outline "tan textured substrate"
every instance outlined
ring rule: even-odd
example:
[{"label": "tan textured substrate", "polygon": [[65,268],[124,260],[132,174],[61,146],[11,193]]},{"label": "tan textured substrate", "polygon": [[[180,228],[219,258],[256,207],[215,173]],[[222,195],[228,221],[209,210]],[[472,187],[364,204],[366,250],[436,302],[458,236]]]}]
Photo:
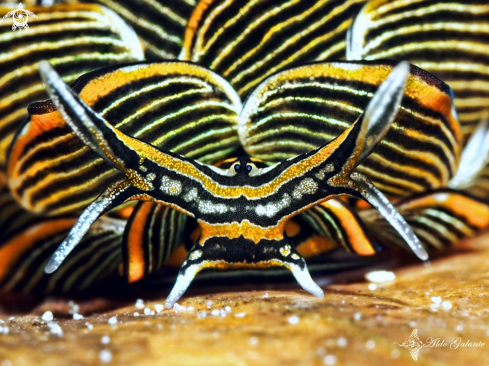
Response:
[{"label": "tan textured substrate", "polygon": [[[10,314],[0,314],[5,323],[0,330],[8,328],[8,334],[0,333],[0,365],[114,365],[354,365],[489,365],[489,235],[470,243],[467,250],[432,262],[430,266],[418,265],[396,271],[396,281],[379,284],[375,290],[369,290],[369,284],[332,285],[325,288],[325,299],[317,299],[301,291],[273,291],[218,293],[206,296],[185,297],[179,304],[196,310],[179,312],[163,310],[160,314],[146,316],[134,306],[120,308],[115,311],[87,316],[80,320],[54,319],[64,332],[61,336],[54,334],[39,318],[46,309],[70,308],[65,304],[46,302],[30,315],[18,316],[8,321]],[[413,330],[417,328],[420,340],[426,344],[429,337],[445,340],[447,347],[425,347],[421,349],[418,361],[414,361],[407,350],[394,343],[402,343],[408,339]],[[463,342],[485,343],[484,347],[449,349],[453,337],[460,337]],[[432,309],[432,297],[439,297],[453,306],[449,311]],[[145,306],[154,311],[154,304],[164,304],[164,298],[158,301],[145,302]],[[117,325],[110,325],[107,320],[117,314]],[[102,343],[102,336],[110,336],[108,344]],[[90,307],[85,305],[79,309],[82,314]],[[212,315],[211,310],[218,310],[219,315]],[[199,317],[203,311],[207,312],[207,317]],[[210,310],[207,305],[210,299],[213,303]],[[227,305],[231,308],[230,312],[223,310]],[[137,311],[141,316],[132,315]]]}]

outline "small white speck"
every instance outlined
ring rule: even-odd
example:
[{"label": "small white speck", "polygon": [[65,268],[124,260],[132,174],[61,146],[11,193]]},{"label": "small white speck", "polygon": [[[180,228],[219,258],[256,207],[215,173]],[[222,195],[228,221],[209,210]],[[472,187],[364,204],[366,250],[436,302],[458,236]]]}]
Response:
[{"label": "small white speck", "polygon": [[60,326],[56,323],[52,322],[48,322],[47,325],[50,329],[50,332],[59,336],[63,335],[63,332]]},{"label": "small white speck", "polygon": [[395,274],[390,271],[381,270],[377,271],[372,271],[365,274],[365,277],[368,281],[377,283],[381,283],[390,281],[394,281],[396,278]]},{"label": "small white speck", "polygon": [[462,332],[464,328],[463,325],[457,325],[455,328],[456,331],[458,332]]},{"label": "small white speck", "polygon": [[137,299],[135,305],[135,307],[139,309],[143,309],[145,307],[144,303],[142,299]]},{"label": "small white speck", "polygon": [[424,293],[427,295],[425,296],[429,296],[430,293],[428,292]]},{"label": "small white speck", "polygon": [[268,298],[269,297],[268,293],[265,293],[263,296],[263,298]]},{"label": "small white speck", "polygon": [[221,309],[220,312],[221,317],[226,317],[227,316],[227,312],[223,309]]},{"label": "small white speck", "polygon": [[206,304],[207,304],[208,309],[210,309],[212,307],[213,303],[213,301],[212,300],[208,300]]},{"label": "small white speck", "polygon": [[358,312],[353,315],[355,316],[353,316],[356,321],[359,321],[361,319],[362,315],[360,312]]},{"label": "small white speck", "polygon": [[117,324],[117,317],[115,316],[111,316],[113,317],[109,318],[108,322],[110,325],[114,325]]},{"label": "small white speck", "polygon": [[436,304],[440,304],[442,301],[441,297],[439,296],[432,296],[431,299],[431,301],[435,303]]},{"label": "small white speck", "polygon": [[154,306],[157,313],[161,313],[163,309],[163,305],[161,304],[155,304],[155,306]]},{"label": "small white speck", "polygon": [[412,321],[409,323],[412,328],[415,328],[416,324],[416,322],[414,321]]},{"label": "small white speck", "polygon": [[251,337],[249,343],[250,341],[251,346],[252,344],[253,346],[258,344],[258,338],[256,337]]},{"label": "small white speck", "polygon": [[5,323],[1,318],[0,320],[0,324]]},{"label": "small white speck", "polygon": [[145,316],[146,315],[150,315],[151,313],[151,309],[149,308],[145,308],[144,311]]},{"label": "small white speck", "polygon": [[89,330],[92,330],[93,329],[93,325],[90,323],[86,322],[85,324]]},{"label": "small white speck", "polygon": [[107,336],[103,336],[101,339],[101,343],[103,344],[107,344],[110,343],[110,337],[106,335]]},{"label": "small white speck", "polygon": [[73,314],[73,319],[76,320],[80,320],[84,318],[83,315],[76,313]]},{"label": "small white speck", "polygon": [[155,311],[150,311],[150,315],[155,315]]},{"label": "small white speck", "polygon": [[368,286],[369,290],[373,291],[377,289],[377,285],[374,283],[370,283]]},{"label": "small white speck", "polygon": [[216,316],[217,316],[221,313],[220,312],[218,309],[214,309],[213,311],[212,309],[211,315]]},{"label": "small white speck", "polygon": [[0,327],[0,333],[7,334],[9,333],[9,329],[8,326],[4,326],[2,330],[2,327]]},{"label": "small white speck", "polygon": [[335,365],[337,360],[336,356],[332,355],[328,355],[324,357],[323,361],[325,365]]},{"label": "small white speck", "polygon": [[452,308],[452,304],[448,301],[443,301],[442,304],[442,308],[446,311],[448,311]]},{"label": "small white speck", "polygon": [[42,320],[45,321],[52,321],[53,319],[53,315],[51,311],[46,311],[42,316]]},{"label": "small white speck", "polygon": [[348,344],[348,342],[346,338],[342,337],[341,337],[337,339],[337,344],[338,346],[343,348],[347,346]]},{"label": "small white speck", "polygon": [[99,358],[103,363],[107,363],[111,361],[112,361],[112,355],[110,351],[108,350],[101,350],[99,354]]},{"label": "small white speck", "polygon": [[229,313],[232,311],[230,310],[232,310],[230,306],[225,306],[224,310]]},{"label": "small white speck", "polygon": [[390,356],[391,358],[395,359],[399,358],[400,354],[399,350],[395,349],[391,351]]},{"label": "small white speck", "polygon": [[287,319],[288,323],[293,324],[291,325],[295,325],[298,324],[299,320],[299,317],[297,315],[293,315],[291,316]]},{"label": "small white speck", "polygon": [[190,306],[191,307],[187,307],[187,311],[190,312],[194,311],[196,309],[194,307]]},{"label": "small white speck", "polygon": [[237,313],[233,315],[238,318],[241,318],[245,317],[246,313],[244,312],[240,312],[242,313]]},{"label": "small white speck", "polygon": [[137,316],[135,317],[139,316],[139,313],[137,312],[135,312],[134,311],[133,316]]},{"label": "small white speck", "polygon": [[367,349],[371,350],[375,348],[375,341],[373,340],[369,340],[368,342],[367,340],[366,347]]}]

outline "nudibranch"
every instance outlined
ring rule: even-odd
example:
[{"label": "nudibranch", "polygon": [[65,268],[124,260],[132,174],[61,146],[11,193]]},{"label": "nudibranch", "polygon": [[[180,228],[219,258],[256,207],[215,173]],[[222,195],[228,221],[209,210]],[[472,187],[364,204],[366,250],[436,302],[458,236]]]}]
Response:
[{"label": "nudibranch", "polygon": [[149,201],[168,206],[196,219],[201,230],[200,236],[181,267],[176,283],[166,301],[166,305],[169,309],[183,294],[197,273],[206,268],[266,267],[279,266],[288,268],[301,286],[315,296],[322,297],[323,291],[310,277],[305,261],[288,241],[284,226],[289,219],[313,206],[332,198],[345,195],[363,198],[379,211],[401,235],[419,258],[426,260],[428,255],[407,223],[365,174],[355,171],[355,167],[368,157],[385,135],[399,108],[410,68],[408,63],[401,62],[380,86],[361,117],[334,140],[312,151],[265,168],[259,168],[249,159],[238,159],[226,169],[214,167],[180,155],[159,149],[121,132],[96,113],[67,86],[47,62],[39,64],[41,76],[54,105],[74,132],[86,145],[123,174],[124,178],[113,183],[85,209],[72,229],[46,266],[45,271],[50,274],[55,271],[101,215],[129,200]]}]

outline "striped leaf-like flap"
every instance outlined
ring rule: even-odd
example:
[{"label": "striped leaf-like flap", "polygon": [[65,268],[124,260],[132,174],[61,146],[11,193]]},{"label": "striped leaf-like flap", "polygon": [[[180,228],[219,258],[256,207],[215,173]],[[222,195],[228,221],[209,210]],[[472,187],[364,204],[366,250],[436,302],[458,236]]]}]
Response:
[{"label": "striped leaf-like flap", "polygon": [[[434,191],[411,196],[394,203],[395,208],[399,211],[410,225],[423,244],[427,247],[438,249],[442,249],[463,239],[469,238],[489,227],[489,205],[465,193],[447,189]],[[360,211],[360,216],[373,235],[381,241],[388,243],[392,242],[401,246],[405,246],[400,237],[384,219],[375,210]]]},{"label": "striped leaf-like flap", "polygon": [[55,274],[44,274],[44,268],[54,251],[62,241],[76,221],[75,217],[45,219],[31,224],[15,235],[0,239],[0,286],[3,290],[27,293],[41,293],[45,294],[58,293],[72,293],[82,291],[96,283],[116,274],[117,267],[121,261],[121,243],[125,222],[121,220],[102,218],[92,227],[87,235],[82,239],[82,243],[63,264]]},{"label": "striped leaf-like flap", "polygon": [[[159,270],[170,257],[175,248],[184,243],[184,238],[189,238],[193,228],[186,227],[187,221],[192,221],[195,228],[197,222],[187,216],[169,207],[149,202],[140,202],[135,208],[129,220],[125,231],[122,250],[123,258],[124,277],[130,282],[138,281],[144,277]],[[188,252],[185,250],[185,255],[181,259],[182,263]]]},{"label": "striped leaf-like flap", "polygon": [[[213,72],[198,66],[182,62],[160,62],[111,67],[85,74],[71,86],[89,106],[123,132],[158,147],[209,163],[222,159],[238,147],[237,120],[241,105],[239,98],[229,84]],[[50,101],[31,104],[29,108],[31,119],[16,137],[9,158],[8,174],[10,186],[15,197],[29,210],[50,214],[79,211],[88,205],[110,183],[121,175],[81,142],[63,120]]]},{"label": "striped leaf-like flap", "polygon": [[482,117],[482,111],[489,104],[489,3],[485,0],[473,0],[454,2],[438,1],[372,0],[366,5],[359,14],[349,34],[347,57],[350,61],[364,59],[370,60],[390,58],[406,60],[436,75],[450,85],[454,92],[455,102],[465,137],[470,134]]},{"label": "striped leaf-like flap", "polygon": [[[42,60],[48,60],[67,82],[71,82],[84,73],[98,68],[123,62],[143,60],[142,48],[134,31],[116,14],[107,8],[96,5],[58,5],[50,7],[31,7],[27,9],[37,15],[28,18],[29,31],[21,30],[12,31],[13,17],[0,18],[0,169],[5,168],[7,149],[15,133],[27,115],[26,106],[31,102],[48,98],[38,74],[37,63]],[[0,7],[0,14],[4,15],[12,9]]]},{"label": "striped leaf-like flap", "polygon": [[[244,106],[238,122],[240,139],[247,152],[251,155],[266,161],[280,161],[311,150],[337,137],[359,117],[380,84],[390,72],[396,63],[388,61],[376,62],[361,61],[357,62],[338,62],[310,64],[280,72],[267,79],[254,90]],[[411,192],[418,192],[445,185],[456,170],[459,160],[461,141],[460,125],[454,116],[450,89],[444,82],[412,65],[406,84],[405,93],[397,116],[386,136],[376,149],[357,169],[369,175],[378,188],[388,195],[401,196]]]},{"label": "striped leaf-like flap", "polygon": [[11,195],[7,184],[5,175],[0,171],[0,234],[1,232],[0,238],[4,238],[16,232],[21,231],[32,223],[39,221],[39,217],[34,214],[26,212]]},{"label": "striped leaf-like flap", "polygon": [[87,235],[82,239],[83,243],[60,268],[59,272],[47,276],[44,272],[44,268],[48,260],[77,220],[75,216],[48,218],[33,214],[23,209],[13,198],[9,193],[3,177],[0,172],[0,288],[6,290],[27,293],[58,293],[79,292],[100,281],[114,274],[117,267],[121,261],[121,250],[122,236],[126,222],[120,219],[102,218],[92,227]]},{"label": "striped leaf-like flap", "polygon": [[247,95],[266,77],[292,64],[330,59],[344,59],[346,47],[346,32],[353,18],[366,0],[292,0],[284,1],[264,0],[260,1],[254,0],[208,0],[199,2],[188,23],[181,58],[199,63],[214,70],[228,80],[243,98]]},{"label": "striped leaf-like flap", "polygon": [[183,42],[186,24],[198,0],[126,0],[122,1],[108,0],[83,0],[84,4],[88,2],[101,4],[112,9],[134,28],[144,47],[145,55],[147,59],[176,59],[180,53]]},{"label": "striped leaf-like flap", "polygon": [[[380,249],[375,243],[358,215],[348,203],[336,198],[322,203],[307,210],[300,214],[299,218],[305,221],[312,231],[329,242],[332,242],[346,250],[361,255],[372,255]],[[300,254],[305,249],[306,243],[302,243],[297,247]],[[313,245],[318,255],[323,253],[319,249],[320,245]]]}]

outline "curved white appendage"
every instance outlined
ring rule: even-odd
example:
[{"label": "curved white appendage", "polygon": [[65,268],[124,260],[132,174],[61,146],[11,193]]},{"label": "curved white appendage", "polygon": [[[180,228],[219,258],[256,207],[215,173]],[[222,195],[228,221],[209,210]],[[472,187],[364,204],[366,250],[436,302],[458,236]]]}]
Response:
[{"label": "curved white appendage", "polygon": [[178,301],[188,288],[190,284],[193,280],[198,272],[202,269],[200,264],[195,264],[190,266],[186,269],[184,274],[179,273],[175,284],[165,302],[165,306],[167,309],[171,309],[177,301]]},{"label": "curved white appendage", "polygon": [[302,270],[299,265],[292,263],[286,263],[295,278],[301,287],[313,295],[319,298],[323,298],[324,294],[323,290],[313,281],[308,270],[306,265]]},{"label": "curved white appendage", "polygon": [[363,160],[367,158],[386,135],[398,112],[402,99],[404,96],[405,85],[410,72],[410,64],[406,61],[401,61],[381,84],[368,104],[363,116],[364,120],[363,128],[365,135],[365,141],[357,164],[360,164]]},{"label": "curved white appendage", "polygon": [[401,236],[420,260],[428,260],[428,254],[421,244],[418,238],[409,225],[389,201],[385,195],[377,189],[367,176],[358,172],[353,172],[350,177],[362,188],[359,192],[366,201],[379,211],[379,212]]},{"label": "curved white appendage", "polygon": [[486,113],[484,117],[481,121],[462,152],[461,158],[457,172],[450,181],[448,186],[454,189],[467,188],[483,168],[487,165],[489,158],[489,110],[486,110]]},{"label": "curved white appendage", "polygon": [[116,205],[114,205],[114,201],[129,187],[124,181],[119,181],[109,187],[83,211],[75,225],[73,226],[65,240],[61,244],[50,259],[44,270],[47,275],[57,270],[62,263],[70,253],[78,244],[94,223],[100,216],[121,202],[118,200]]}]

